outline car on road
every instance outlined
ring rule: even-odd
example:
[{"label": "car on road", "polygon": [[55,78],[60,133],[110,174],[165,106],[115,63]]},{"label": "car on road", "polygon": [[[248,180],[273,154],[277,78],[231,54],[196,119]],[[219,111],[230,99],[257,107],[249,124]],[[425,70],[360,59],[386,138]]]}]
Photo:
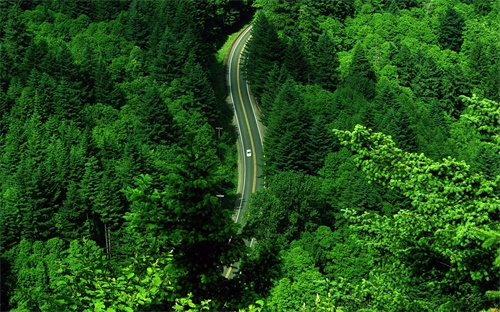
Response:
[{"label": "car on road", "polygon": [[247,157],[251,157],[252,155],[251,149],[247,149],[246,151],[246,155]]}]

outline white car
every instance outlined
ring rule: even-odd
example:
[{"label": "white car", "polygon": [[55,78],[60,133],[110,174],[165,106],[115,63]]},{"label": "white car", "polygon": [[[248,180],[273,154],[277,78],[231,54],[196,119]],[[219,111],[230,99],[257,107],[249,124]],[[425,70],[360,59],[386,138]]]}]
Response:
[{"label": "white car", "polygon": [[246,155],[247,157],[251,157],[252,155],[251,149],[247,149],[246,151]]}]

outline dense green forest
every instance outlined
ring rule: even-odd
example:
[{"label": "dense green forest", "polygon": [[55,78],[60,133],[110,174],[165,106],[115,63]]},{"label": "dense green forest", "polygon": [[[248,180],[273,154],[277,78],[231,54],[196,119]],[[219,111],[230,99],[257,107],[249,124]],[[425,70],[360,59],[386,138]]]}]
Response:
[{"label": "dense green forest", "polygon": [[500,307],[500,256],[497,260],[499,243],[500,173],[500,1],[466,0],[299,0],[295,1],[255,0],[254,5],[257,9],[252,36],[246,51],[245,73],[262,111],[261,120],[266,128],[264,144],[266,188],[260,190],[251,198],[250,219],[245,229],[258,241],[253,251],[257,256],[269,250],[268,264],[259,277],[267,287],[260,290],[268,311],[330,310],[355,311],[477,311]]},{"label": "dense green forest", "polygon": [[[243,1],[215,0],[64,0],[0,1],[0,211],[1,311],[81,311],[258,310],[273,311],[477,311],[500,307],[500,0],[265,0]],[[237,134],[232,122],[233,112],[226,106],[223,65],[215,56],[226,39],[253,19],[253,30],[244,55],[244,73],[258,102],[265,131],[265,187],[252,195],[247,223],[242,232],[232,219],[236,198]],[[240,260],[240,274],[229,280],[222,276],[223,267]],[[257,241],[251,248],[245,246],[243,238]]]},{"label": "dense green forest", "polygon": [[[0,75],[0,204],[1,310],[30,311],[105,311],[170,310],[174,305],[201,304],[202,299],[212,300],[208,305],[216,309],[223,306],[227,291],[240,287],[237,281],[229,281],[222,276],[222,269],[246,253],[244,244],[227,244],[228,240],[239,241],[238,227],[232,219],[236,194],[236,132],[232,124],[232,112],[225,103],[226,92],[222,64],[216,60],[216,52],[228,37],[251,20],[254,10],[249,3],[240,1],[133,1],[129,0],[55,1],[2,1],[0,5]],[[216,127],[224,127],[219,136]]]}]

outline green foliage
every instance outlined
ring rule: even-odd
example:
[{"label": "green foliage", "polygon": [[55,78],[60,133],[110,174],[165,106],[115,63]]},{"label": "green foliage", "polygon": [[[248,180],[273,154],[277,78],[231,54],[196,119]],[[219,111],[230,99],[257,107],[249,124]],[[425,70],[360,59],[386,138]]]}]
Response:
[{"label": "green foliage", "polygon": [[337,54],[337,48],[327,32],[323,32],[319,38],[314,48],[313,72],[315,72],[314,79],[314,83],[319,85],[328,90],[333,92],[336,88],[339,79],[337,69],[339,62]]},{"label": "green foliage", "polygon": [[[18,309],[59,311],[64,310],[123,310],[160,309],[174,304],[180,290],[165,291],[146,281],[133,284],[129,269],[147,276],[147,267],[154,269],[154,261],[167,257],[178,242],[176,228],[162,234],[150,233],[148,228],[165,230],[163,221],[181,218],[187,228],[194,215],[185,220],[161,201],[147,202],[151,190],[157,189],[166,202],[165,183],[159,176],[171,174],[180,163],[178,148],[192,147],[207,160],[209,174],[196,180],[196,187],[212,194],[196,208],[210,207],[213,223],[201,234],[197,232],[187,238],[197,241],[199,235],[206,235],[220,251],[203,253],[209,260],[197,266],[196,281],[204,274],[215,280],[222,280],[222,268],[241,256],[243,247],[226,246],[229,239],[237,230],[231,219],[232,209],[220,205],[215,194],[233,195],[236,163],[234,140],[221,95],[214,92],[214,81],[220,81],[219,72],[211,71],[212,53],[225,36],[246,21],[251,10],[249,3],[225,1],[136,1],[122,0],[98,1],[92,0],[77,4],[73,1],[2,1],[0,5],[1,54],[0,71],[0,249],[2,260],[2,282],[0,310]],[[152,177],[142,196],[128,202],[124,191],[133,186],[135,177]],[[64,274],[56,278],[68,283],[57,286],[46,268],[60,264]],[[182,285],[183,270],[169,269],[169,284]],[[148,219],[136,224],[123,218],[126,212]],[[227,130],[217,141],[214,135],[215,120]],[[197,295],[196,300],[203,300],[197,292],[198,283],[186,283],[186,296],[190,290]],[[187,261],[178,267],[189,268],[189,261],[196,265],[199,259],[177,253]],[[43,249],[56,238],[62,247],[53,252]],[[70,292],[71,280],[84,275],[85,280]],[[84,245],[65,250],[75,239],[86,241]],[[221,296],[210,295],[212,307],[220,305]],[[164,242],[161,249],[151,247],[157,236]],[[171,183],[169,196],[176,194],[179,184]],[[25,261],[15,255],[22,244]],[[49,255],[58,258],[58,263],[41,259]],[[216,239],[207,234],[217,230],[222,232]],[[189,173],[182,182],[191,183]],[[195,176],[202,173],[201,169],[191,173]],[[190,198],[177,199],[189,203]],[[87,259],[96,259],[94,265]]]},{"label": "green foliage", "polygon": [[463,163],[450,158],[443,159],[440,163],[432,161],[423,155],[407,153],[398,149],[388,137],[357,126],[353,132],[335,130],[342,143],[356,152],[356,161],[371,180],[379,181],[391,188],[398,188],[411,199],[414,210],[401,210],[392,218],[373,215],[366,213],[350,220],[358,224],[356,228],[360,231],[373,234],[372,242],[381,249],[392,254],[403,263],[415,263],[408,268],[413,271],[412,275],[422,278],[431,273],[435,289],[440,292],[443,300],[440,305],[453,302],[454,307],[477,305],[481,306],[485,304],[480,300],[472,303],[445,296],[449,289],[462,289],[467,286],[479,293],[497,278],[495,271],[486,263],[480,265],[476,259],[491,257],[487,251],[478,248],[478,238],[473,232],[475,228],[487,226],[498,212],[499,200],[495,193],[495,182],[487,180],[480,175],[471,173],[470,167]]},{"label": "green foliage", "polygon": [[283,60],[284,54],[285,46],[281,41],[273,24],[268,19],[265,14],[259,14],[253,25],[252,32],[252,40],[249,41],[245,49],[243,67],[246,79],[252,86],[252,90],[256,96],[261,96],[268,78],[268,71],[273,68],[274,64],[278,64]]},{"label": "green foliage", "polygon": [[154,258],[145,255],[134,258],[132,264],[120,268],[115,272],[104,254],[93,241],[72,241],[68,249],[64,249],[62,241],[56,238],[43,243],[39,241],[32,244],[23,240],[19,246],[19,254],[14,256],[13,270],[17,278],[11,299],[11,304],[16,307],[14,311],[32,310],[49,311],[65,309],[72,311],[106,311],[113,310],[134,311],[141,307],[146,307],[160,299],[165,291],[170,291],[169,280],[171,255],[166,254],[158,258]]},{"label": "green foliage", "polygon": [[459,53],[463,42],[462,33],[465,23],[463,17],[451,6],[447,8],[444,14],[440,16],[439,21],[439,37],[438,41],[443,49],[449,49]]}]

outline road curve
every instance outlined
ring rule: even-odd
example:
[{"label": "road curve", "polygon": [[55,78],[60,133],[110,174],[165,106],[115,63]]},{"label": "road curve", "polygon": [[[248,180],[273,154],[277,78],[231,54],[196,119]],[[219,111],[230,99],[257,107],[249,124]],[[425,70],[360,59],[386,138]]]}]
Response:
[{"label": "road curve", "polygon": [[[251,194],[262,187],[263,181],[261,178],[261,167],[260,165],[263,153],[262,136],[257,117],[255,113],[257,109],[251,95],[250,90],[243,76],[242,63],[242,54],[245,48],[247,42],[251,36],[251,26],[243,31],[238,37],[232,47],[229,55],[228,68],[228,81],[230,98],[233,105],[239,132],[239,142],[242,146],[239,150],[239,155],[243,169],[239,171],[243,173],[242,186],[238,188],[241,190],[241,201],[239,204],[236,221],[243,226],[246,220],[246,214],[248,202]],[[223,274],[227,277],[231,275],[231,268]],[[251,149],[251,156],[247,158],[246,151]]]},{"label": "road curve", "polygon": [[[237,38],[231,49],[229,58],[228,67],[229,90],[237,121],[240,136],[239,137],[241,146],[240,157],[243,168],[242,204],[237,215],[237,222],[243,225],[245,217],[246,207],[251,194],[262,186],[260,161],[262,157],[262,138],[256,114],[256,108],[251,97],[250,90],[243,76],[242,63],[242,54],[247,42],[251,35],[251,27],[249,27]],[[249,148],[252,152],[251,158],[246,156],[246,152]]]}]

